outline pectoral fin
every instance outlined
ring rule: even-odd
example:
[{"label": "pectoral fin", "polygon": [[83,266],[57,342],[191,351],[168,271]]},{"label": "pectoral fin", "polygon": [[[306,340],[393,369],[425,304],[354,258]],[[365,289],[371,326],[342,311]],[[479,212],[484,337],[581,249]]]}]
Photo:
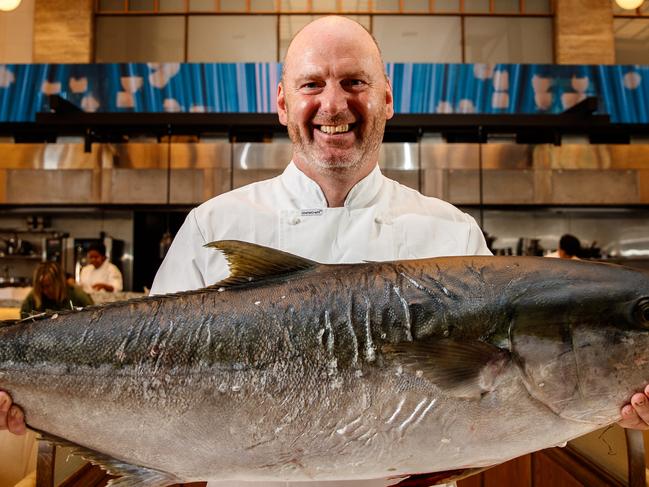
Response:
[{"label": "pectoral fin", "polygon": [[51,442],[56,445],[72,449],[71,454],[79,456],[93,464],[98,466],[104,470],[110,475],[120,477],[109,481],[107,486],[118,487],[166,487],[183,481],[174,475],[164,472],[128,463],[111,457],[102,453],[77,445],[66,440],[41,431],[35,430],[40,436],[39,440]]},{"label": "pectoral fin", "polygon": [[455,397],[478,398],[483,394],[492,390],[495,386],[497,379],[510,360],[509,352],[488,343],[477,340],[462,341],[450,339],[429,339],[410,342],[383,345],[382,349],[386,356],[397,366],[401,366],[405,372],[422,377],[433,383],[446,393]]}]

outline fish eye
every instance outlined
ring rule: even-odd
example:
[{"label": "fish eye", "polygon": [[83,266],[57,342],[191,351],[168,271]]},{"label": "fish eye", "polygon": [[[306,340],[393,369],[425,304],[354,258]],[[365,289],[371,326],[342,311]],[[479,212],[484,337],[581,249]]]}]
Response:
[{"label": "fish eye", "polygon": [[649,326],[649,297],[645,297],[638,300],[635,307],[635,317],[639,320],[641,324]]}]

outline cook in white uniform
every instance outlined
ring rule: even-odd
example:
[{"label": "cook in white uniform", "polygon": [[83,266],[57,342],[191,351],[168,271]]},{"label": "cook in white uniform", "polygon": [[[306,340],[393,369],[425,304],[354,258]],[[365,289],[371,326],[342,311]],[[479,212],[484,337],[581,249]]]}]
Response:
[{"label": "cook in white uniform", "polygon": [[107,259],[105,247],[103,244],[93,244],[88,248],[86,256],[89,263],[81,269],[79,280],[81,286],[85,292],[90,293],[102,291],[115,292],[120,292],[123,288],[122,274],[119,269]]},{"label": "cook in white uniform", "polygon": [[[283,78],[278,88],[277,108],[281,123],[287,125],[293,148],[292,162],[281,176],[221,195],[191,212],[175,240],[155,280],[152,292],[161,293],[193,289],[213,284],[226,275],[226,264],[218,253],[202,247],[204,243],[220,239],[240,239],[275,247],[323,262],[351,262],[445,255],[488,254],[481,232],[473,219],[448,204],[422,195],[382,176],[376,165],[386,120],[393,116],[393,99],[378,48],[371,36],[357,23],[343,17],[325,17],[312,22],[299,32],[290,44],[285,60]],[[649,429],[649,397],[640,392],[622,410],[624,426]],[[24,432],[23,413],[5,393],[0,393],[0,429],[7,428],[16,433]],[[387,485],[395,481],[368,481],[299,483],[311,487],[352,485],[356,487]],[[226,482],[214,483],[230,487],[237,485],[261,486],[269,483]]]},{"label": "cook in white uniform", "polygon": [[329,208],[322,189],[291,162],[281,176],[240,188],[212,199],[191,211],[177,235],[155,279],[150,293],[160,294],[200,288],[214,284],[228,276],[227,264],[221,253],[202,246],[216,240],[235,239],[270,246],[324,263],[346,263],[456,255],[489,254],[481,231],[474,219],[446,202],[425,196],[381,175],[378,165],[349,191],[341,207]]},{"label": "cook in white uniform", "polygon": [[570,234],[565,234],[561,236],[559,243],[559,247],[557,250],[546,255],[546,257],[559,258],[568,259],[579,260],[579,256],[581,249],[581,245],[579,240],[574,236]]}]

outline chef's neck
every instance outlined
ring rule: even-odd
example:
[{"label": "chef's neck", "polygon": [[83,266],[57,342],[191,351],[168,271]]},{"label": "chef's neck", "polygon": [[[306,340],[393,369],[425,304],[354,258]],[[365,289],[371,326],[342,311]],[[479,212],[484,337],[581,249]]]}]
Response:
[{"label": "chef's neck", "polygon": [[355,168],[335,169],[322,169],[313,164],[305,163],[295,158],[293,160],[298,169],[315,182],[321,189],[327,201],[327,206],[331,208],[344,206],[345,200],[351,189],[360,181],[370,174],[376,165],[376,162],[367,164],[363,164]]}]

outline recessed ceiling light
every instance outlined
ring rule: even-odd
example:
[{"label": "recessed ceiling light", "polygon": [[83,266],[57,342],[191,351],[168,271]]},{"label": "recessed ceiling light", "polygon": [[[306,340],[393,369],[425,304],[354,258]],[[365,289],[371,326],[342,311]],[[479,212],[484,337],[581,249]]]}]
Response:
[{"label": "recessed ceiling light", "polygon": [[616,4],[623,9],[629,10],[633,10],[641,6],[644,0],[615,0]]},{"label": "recessed ceiling light", "polygon": [[22,0],[0,0],[0,11],[11,11],[15,9],[20,5],[21,1]]}]

